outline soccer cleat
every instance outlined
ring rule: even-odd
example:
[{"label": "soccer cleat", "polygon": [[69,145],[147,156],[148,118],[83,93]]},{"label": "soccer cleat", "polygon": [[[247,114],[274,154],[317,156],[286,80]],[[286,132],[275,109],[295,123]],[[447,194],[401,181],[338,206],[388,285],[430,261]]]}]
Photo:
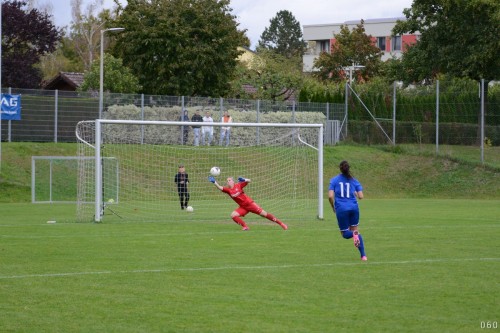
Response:
[{"label": "soccer cleat", "polygon": [[363,261],[367,261],[367,257],[366,256],[362,256],[361,259]]},{"label": "soccer cleat", "polygon": [[353,231],[353,237],[354,245],[355,247],[359,247],[360,243],[359,236],[359,234],[357,230]]},{"label": "soccer cleat", "polygon": [[285,231],[286,229],[287,231],[288,227],[286,224],[282,223],[281,226]]},{"label": "soccer cleat", "polygon": [[242,231],[247,231],[250,229],[248,227],[244,227],[243,226]]}]

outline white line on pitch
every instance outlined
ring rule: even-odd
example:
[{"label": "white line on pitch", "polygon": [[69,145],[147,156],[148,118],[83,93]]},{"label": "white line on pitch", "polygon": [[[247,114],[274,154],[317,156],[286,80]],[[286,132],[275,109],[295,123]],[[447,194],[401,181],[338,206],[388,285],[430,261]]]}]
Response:
[{"label": "white line on pitch", "polygon": [[500,262],[500,258],[454,258],[448,259],[428,259],[418,260],[396,261],[378,262],[374,261],[366,262],[336,263],[313,264],[305,265],[277,265],[255,266],[232,266],[210,267],[186,268],[158,269],[107,271],[81,272],[56,273],[38,274],[15,275],[7,276],[0,276],[0,280],[4,279],[44,278],[49,277],[64,277],[88,275],[132,274],[143,273],[159,273],[176,272],[209,271],[232,270],[251,270],[274,269],[304,268],[311,267],[326,267],[343,266],[366,265],[394,265],[417,264],[424,264],[443,263],[477,261],[489,261]]}]

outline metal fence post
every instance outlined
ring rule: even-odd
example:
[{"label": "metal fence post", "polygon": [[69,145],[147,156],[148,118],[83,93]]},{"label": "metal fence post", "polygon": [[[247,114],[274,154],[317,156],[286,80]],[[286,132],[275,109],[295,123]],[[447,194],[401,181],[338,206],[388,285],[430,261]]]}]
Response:
[{"label": "metal fence post", "polygon": [[54,93],[55,99],[55,109],[54,120],[55,118],[54,125],[54,142],[57,143],[58,139],[57,137],[58,133],[58,90],[56,89]]},{"label": "metal fence post", "polygon": [[439,80],[436,80],[436,154],[440,153],[439,152],[439,109],[440,103],[439,99],[440,91]]},{"label": "metal fence post", "polygon": [[[11,126],[12,120],[8,120],[8,136],[7,141],[10,142],[11,142]],[[12,89],[10,86],[8,89],[8,94],[11,95],[12,93]]]},{"label": "metal fence post", "polygon": [[[180,121],[183,122],[184,120],[185,102],[185,96],[182,96],[181,99],[181,112]],[[187,131],[184,126],[185,125],[181,125],[180,139],[181,145],[183,145],[185,144],[184,139],[184,133],[185,129]]]},{"label": "metal fence post", "polygon": [[396,116],[397,100],[397,96],[396,81],[394,81],[393,86],[393,120],[393,136],[392,134],[393,140],[393,146],[397,145],[396,144]]},{"label": "metal fence post", "polygon": [[[144,120],[144,94],[141,94],[141,120]],[[144,125],[141,125],[141,144],[144,144]]]},{"label": "metal fence post", "polygon": [[[258,124],[260,121],[260,100],[257,100],[256,121]],[[257,145],[261,144],[260,143],[260,128],[258,127],[256,127],[256,131]]]},{"label": "metal fence post", "polygon": [[346,81],[345,92],[345,137],[347,140],[348,132],[348,107],[349,89],[350,87],[348,83]]},{"label": "metal fence post", "polygon": [[484,123],[485,103],[484,88],[485,80],[481,78],[480,89],[481,93],[480,98],[481,99],[480,104],[481,118],[480,122],[481,130],[480,138],[481,142],[480,146],[481,148],[481,163],[484,164],[484,138],[485,140],[484,133],[484,129],[485,123]]}]

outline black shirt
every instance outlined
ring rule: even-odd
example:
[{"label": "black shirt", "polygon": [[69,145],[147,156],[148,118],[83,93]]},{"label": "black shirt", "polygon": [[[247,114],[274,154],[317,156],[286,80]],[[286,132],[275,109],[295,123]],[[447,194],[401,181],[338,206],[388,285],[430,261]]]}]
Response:
[{"label": "black shirt", "polygon": [[[194,114],[191,119],[192,122],[203,122],[203,118],[202,116],[198,114]],[[193,125],[192,127],[195,128],[200,128],[201,126],[202,125],[198,126]]]}]

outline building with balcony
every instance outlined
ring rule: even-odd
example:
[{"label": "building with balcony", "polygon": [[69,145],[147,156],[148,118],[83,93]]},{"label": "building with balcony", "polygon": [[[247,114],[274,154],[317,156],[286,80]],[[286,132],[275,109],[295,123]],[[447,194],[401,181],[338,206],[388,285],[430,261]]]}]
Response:
[{"label": "building with balcony", "polygon": [[[418,40],[419,34],[412,34],[396,36],[392,35],[392,30],[398,20],[405,20],[404,16],[399,18],[392,18],[370,19],[364,20],[365,33],[372,37],[372,41],[376,45],[383,51],[382,60],[384,61],[393,57],[399,58],[407,45],[414,43]],[[304,72],[309,72],[313,71],[314,60],[319,56],[321,52],[331,52],[331,46],[335,41],[334,35],[340,33],[341,25],[346,25],[351,32],[362,20],[355,20],[342,23],[325,24],[303,25],[303,38],[309,47],[303,57]]]}]

